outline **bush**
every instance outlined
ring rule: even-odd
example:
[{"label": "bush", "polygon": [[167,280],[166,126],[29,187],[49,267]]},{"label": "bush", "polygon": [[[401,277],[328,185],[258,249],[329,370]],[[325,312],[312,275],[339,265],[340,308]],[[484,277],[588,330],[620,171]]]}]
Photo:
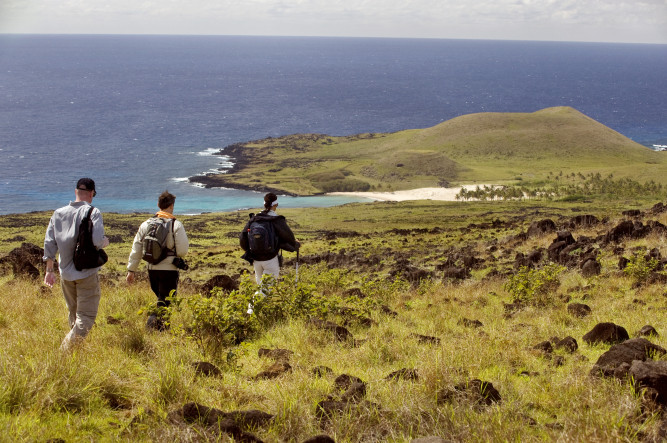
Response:
[{"label": "bush", "polygon": [[320,182],[315,182],[312,184],[324,192],[367,192],[370,188],[370,184],[364,181],[356,179],[346,178],[345,179],[324,181]]},{"label": "bush", "polygon": [[646,254],[637,252],[630,260],[623,272],[632,279],[635,284],[641,284],[647,281],[651,274],[658,269],[659,263],[657,259]]},{"label": "bush", "polygon": [[554,299],[554,292],[560,285],[559,275],[566,269],[562,266],[552,263],[540,269],[530,269],[524,266],[505,283],[504,287],[513,297],[513,301],[526,304],[535,305],[544,305],[552,303]]}]

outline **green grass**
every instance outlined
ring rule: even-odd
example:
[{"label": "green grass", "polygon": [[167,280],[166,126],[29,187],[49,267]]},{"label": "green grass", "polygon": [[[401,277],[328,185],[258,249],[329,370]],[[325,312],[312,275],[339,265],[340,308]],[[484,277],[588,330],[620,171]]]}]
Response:
[{"label": "green grass", "polygon": [[[9,268],[0,268],[0,428],[6,441],[45,441],[54,437],[70,441],[208,441],[218,437],[201,427],[177,425],[167,415],[191,400],[226,411],[257,409],[276,415],[273,423],[250,431],[266,442],[300,441],[325,432],[340,442],[401,441],[434,434],[456,441],[638,441],[656,435],[659,421],[626,382],[588,377],[591,367],[608,346],[587,346],[580,338],[598,322],[611,321],[626,327],[631,336],[647,323],[655,326],[661,335],[651,341],[667,348],[664,318],[665,286],[658,285],[634,287],[634,278],[617,270],[618,258],[609,247],[601,250],[602,275],[584,279],[576,268],[561,273],[559,286],[546,306],[530,306],[508,318],[502,306],[514,297],[504,288],[507,278],[482,279],[491,267],[510,271],[515,254],[549,246],[553,233],[519,242],[512,239],[533,221],[550,218],[560,226],[572,216],[590,213],[609,220],[602,225],[573,231],[574,236],[596,237],[617,224],[622,209],[651,207],[631,200],[588,202],[422,202],[351,204],[333,208],[283,210],[303,246],[298,283],[330,303],[352,303],[345,294],[348,289],[361,288],[370,296],[358,304],[376,324],[370,327],[351,322],[349,329],[360,344],[342,343],[309,325],[304,315],[287,316],[267,323],[240,345],[226,344],[219,348],[206,348],[178,330],[189,325],[193,313],[186,309],[172,313],[173,332],[155,333],[145,330],[145,316],[137,313],[155,299],[145,279],[130,287],[124,283],[124,266],[136,228],[149,214],[103,214],[108,235],[119,235],[123,240],[108,247],[110,262],[102,268],[102,298],[97,324],[83,344],[72,354],[62,355],[57,349],[67,330],[65,306],[60,289],[13,276]],[[179,296],[192,301],[201,295],[198,287],[214,274],[236,275],[248,270],[234,237],[246,219],[246,211],[181,217],[191,240],[190,271],[183,273]],[[454,285],[436,276],[417,285],[393,281],[388,274],[401,259],[430,272],[451,252],[464,248],[487,260],[468,280]],[[332,386],[335,376],[346,372],[367,381],[367,404],[360,404],[324,423],[317,419],[314,406],[328,395],[337,395]],[[0,216],[0,257],[24,241],[41,245],[49,213]],[[438,406],[434,393],[475,377],[493,383],[503,397],[501,403],[481,409],[463,400]],[[559,367],[530,348],[553,336],[576,338],[580,348]],[[285,348],[294,352],[290,360],[293,371],[273,380],[253,380],[271,361],[257,356],[259,348]],[[634,249],[657,248],[666,257],[667,243],[663,235],[623,241],[627,258]],[[190,364],[203,360],[213,362],[222,370],[221,378],[195,377]],[[591,305],[592,315],[581,320],[568,315],[563,297]],[[330,252],[352,261],[341,265],[305,264],[307,259]],[[402,368],[417,369],[418,381],[385,381],[387,374]],[[293,261],[283,271],[285,289],[289,295],[296,275]],[[415,333],[441,338],[441,344],[421,344],[413,337]],[[335,375],[317,378],[311,370],[318,365],[330,366]],[[467,328],[460,323],[461,318],[481,320],[482,328]],[[387,304],[398,316],[386,316],[375,306]],[[379,265],[367,267],[361,259],[379,257]],[[647,218],[667,224],[667,213]],[[483,227],[495,220],[503,221],[502,228]],[[345,320],[332,312],[328,318],[340,324]]]}]

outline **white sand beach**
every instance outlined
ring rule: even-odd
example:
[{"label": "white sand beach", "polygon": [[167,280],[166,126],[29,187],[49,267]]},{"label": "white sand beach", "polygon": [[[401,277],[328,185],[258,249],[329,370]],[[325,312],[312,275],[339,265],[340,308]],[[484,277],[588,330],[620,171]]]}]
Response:
[{"label": "white sand beach", "polygon": [[336,192],[326,194],[328,195],[341,195],[362,197],[380,201],[396,201],[421,200],[457,201],[455,197],[463,188],[470,190],[475,190],[478,185],[481,188],[486,187],[493,187],[499,185],[485,184],[475,184],[473,185],[466,185],[459,187],[444,188],[440,187],[436,188],[423,188],[408,190],[402,190],[390,192]]}]

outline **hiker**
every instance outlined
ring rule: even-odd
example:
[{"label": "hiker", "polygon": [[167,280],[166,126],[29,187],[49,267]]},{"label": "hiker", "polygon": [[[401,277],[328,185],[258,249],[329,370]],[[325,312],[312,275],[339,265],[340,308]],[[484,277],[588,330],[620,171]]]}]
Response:
[{"label": "hiker", "polygon": [[[295,238],[293,233],[287,224],[285,217],[277,214],[278,198],[274,193],[267,193],[264,197],[264,209],[259,214],[252,216],[242,231],[240,238],[240,245],[245,252],[244,258],[253,264],[257,284],[261,285],[263,274],[271,274],[276,280],[279,276],[280,266],[280,260],[279,253],[281,249],[290,252],[298,251],[300,244]],[[267,242],[257,242],[252,239],[249,232],[254,224],[269,224]]]},{"label": "hiker", "polygon": [[80,178],[75,187],[75,201],[54,211],[45,234],[43,259],[46,263],[45,285],[52,288],[56,280],[54,267],[57,253],[59,254],[59,267],[61,286],[69,314],[68,318],[70,330],[62,342],[61,349],[66,351],[86,336],[94,324],[97,316],[101,293],[98,273],[99,267],[77,270],[73,260],[80,224],[91,208],[92,231],[93,244],[98,248],[103,248],[109,245],[109,239],[105,236],[101,212],[96,208],[91,207],[92,201],[96,194],[95,183],[91,178]]},{"label": "hiker", "polygon": [[[159,211],[152,217],[142,223],[134,239],[131,252],[128,259],[126,282],[131,285],[135,280],[135,274],[142,259],[148,262],[148,272],[151,289],[156,295],[158,308],[167,307],[171,304],[167,297],[177,290],[179,278],[179,269],[188,269],[183,257],[188,253],[189,243],[183,224],[173,215],[174,205],[176,197],[166,190],[158,197],[158,205]],[[165,330],[164,318],[153,312],[148,318],[147,327],[151,329]]]}]

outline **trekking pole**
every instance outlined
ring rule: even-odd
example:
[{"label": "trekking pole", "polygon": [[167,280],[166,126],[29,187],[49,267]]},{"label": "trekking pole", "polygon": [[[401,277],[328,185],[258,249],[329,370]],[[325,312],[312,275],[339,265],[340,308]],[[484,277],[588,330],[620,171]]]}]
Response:
[{"label": "trekking pole", "polygon": [[297,249],[296,263],[295,276],[295,286],[298,285],[298,280],[299,262],[299,250]]}]

